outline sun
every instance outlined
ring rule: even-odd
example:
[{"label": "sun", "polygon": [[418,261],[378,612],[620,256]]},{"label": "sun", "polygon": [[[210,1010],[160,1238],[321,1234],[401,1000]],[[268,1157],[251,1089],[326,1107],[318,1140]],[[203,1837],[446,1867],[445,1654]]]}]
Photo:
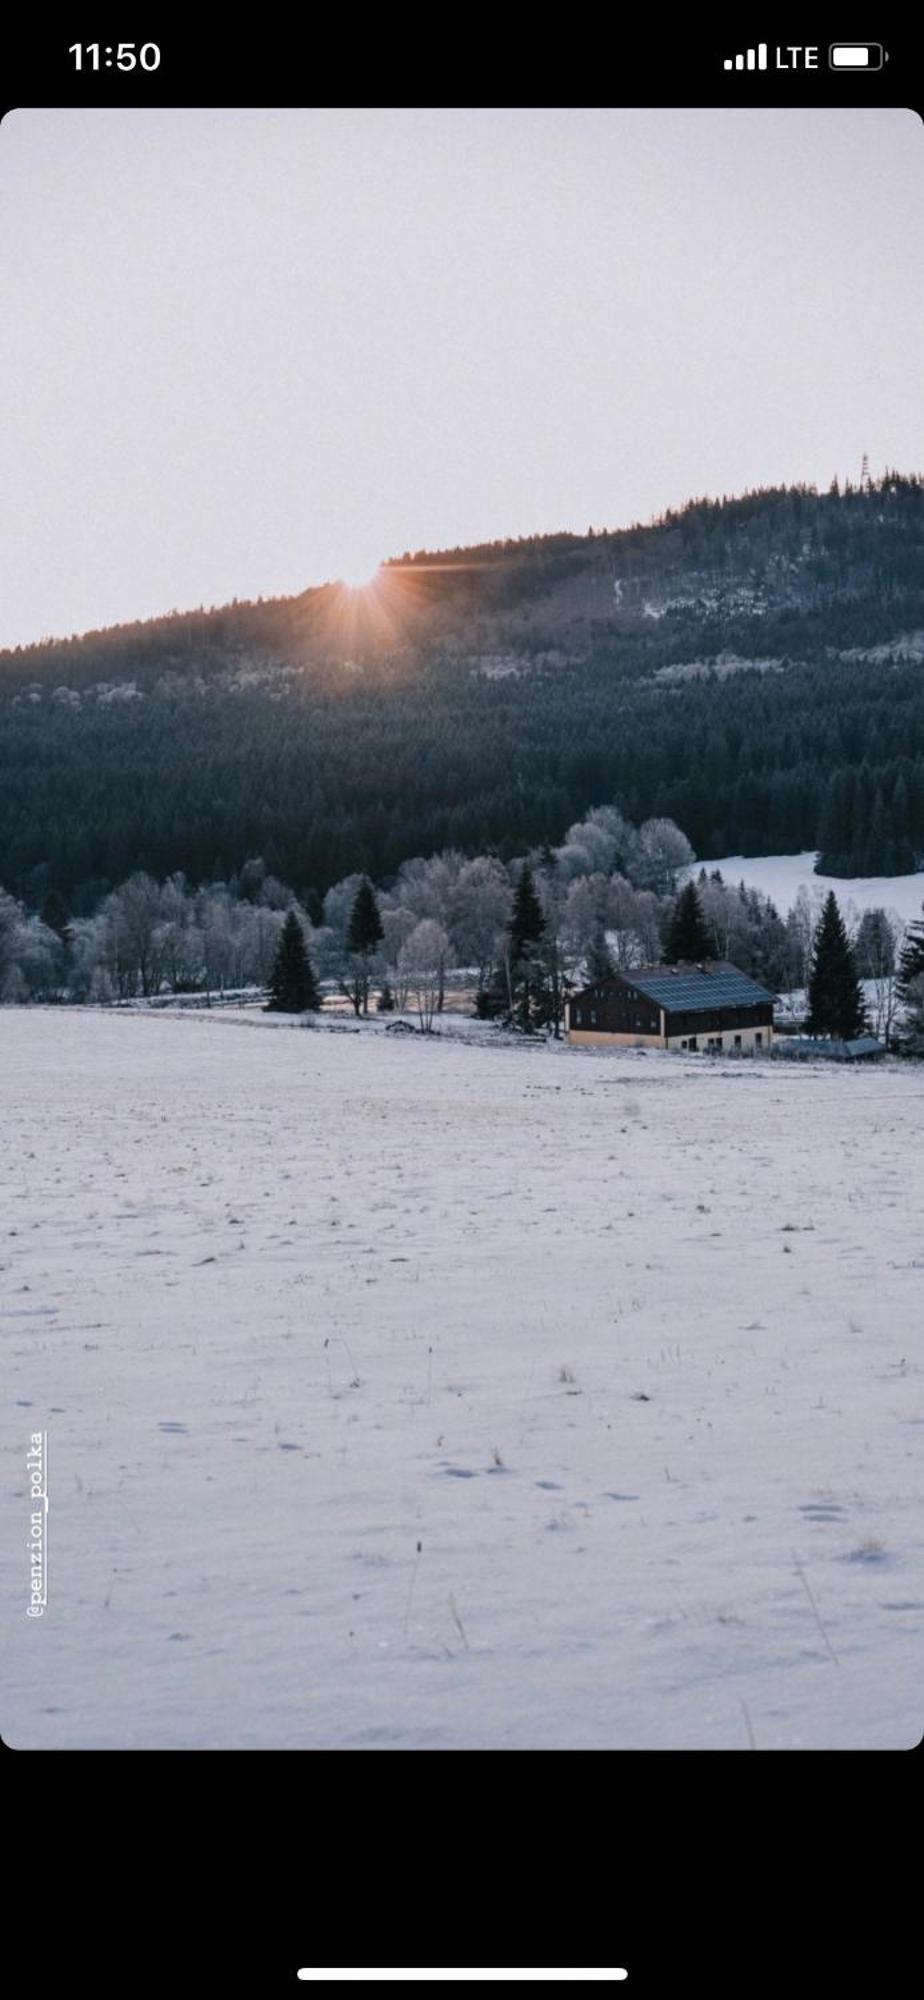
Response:
[{"label": "sun", "polygon": [[338,580],[351,591],[366,591],[378,580],[381,565],[376,564],[370,569],[368,562],[357,561],[357,562],[344,567]]}]

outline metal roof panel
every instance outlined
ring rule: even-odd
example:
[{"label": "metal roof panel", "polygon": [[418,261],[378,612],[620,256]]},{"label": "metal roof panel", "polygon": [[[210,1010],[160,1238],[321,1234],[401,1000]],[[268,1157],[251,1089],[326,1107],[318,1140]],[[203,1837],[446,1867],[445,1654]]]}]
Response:
[{"label": "metal roof panel", "polygon": [[748,1006],[774,1001],[771,992],[727,962],[708,962],[703,968],[685,963],[676,967],[657,966],[627,973],[623,978],[668,1012],[703,1011],[717,1007]]}]

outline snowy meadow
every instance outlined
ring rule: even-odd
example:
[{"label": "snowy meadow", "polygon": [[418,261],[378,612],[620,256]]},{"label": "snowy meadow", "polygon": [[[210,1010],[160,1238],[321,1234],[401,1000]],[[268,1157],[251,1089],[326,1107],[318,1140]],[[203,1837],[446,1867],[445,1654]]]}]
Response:
[{"label": "snowy meadow", "polygon": [[802,890],[818,908],[833,888],[845,919],[853,919],[869,909],[883,907],[907,923],[919,918],[924,900],[924,871],[902,875],[841,878],[815,873],[816,852],[750,857],[734,854],[686,868],[683,879],[696,878],[700,867],[719,870],[727,884],[736,885],[740,882],[770,897],[781,915],[787,916]]},{"label": "snowy meadow", "polygon": [[[7,1364],[4,1737],[15,1746],[436,1747],[907,1747],[921,1737],[924,1546],[921,1507],[924,1066],[894,1062],[862,1070],[566,1049],[448,1020],[437,1037],[389,1034],[383,1021],[302,1025],[252,1009],[200,1012],[10,1007],[0,1015],[0,1312]],[[28,1618],[29,1437],[47,1435],[48,1610]]]}]

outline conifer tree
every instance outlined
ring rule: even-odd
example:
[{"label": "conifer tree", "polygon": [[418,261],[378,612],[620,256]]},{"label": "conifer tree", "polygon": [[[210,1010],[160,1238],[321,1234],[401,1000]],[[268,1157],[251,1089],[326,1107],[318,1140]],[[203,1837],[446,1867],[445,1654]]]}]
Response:
[{"label": "conifer tree", "polygon": [[542,938],[545,928],[545,921],[529,863],[524,861],[516,889],[508,931],[509,953],[512,965],[529,954]]},{"label": "conifer tree", "polygon": [[713,956],[713,943],[705,920],[696,885],[692,880],[681,890],[673,909],[664,940],[664,960],[668,965],[683,961],[698,963]]},{"label": "conifer tree", "polygon": [[601,917],[596,924],[586,960],[586,977],[589,985],[609,978],[613,975],[614,965],[606,933],[605,920]]},{"label": "conifer tree", "polygon": [[56,889],[52,889],[45,897],[41,910],[41,916],[43,923],[55,932],[66,947],[70,945],[72,937],[67,906],[63,898]]},{"label": "conifer tree", "polygon": [[924,915],[913,923],[908,925],[902,946],[902,955],[898,961],[898,977],[896,981],[896,993],[908,1009],[908,1015],[914,1021],[920,1012],[922,991],[915,980],[924,980]]},{"label": "conifer tree", "polygon": [[368,999],[372,960],[385,934],[371,881],[364,876],[359,884],[350,915],[346,943],[351,975],[348,991],[356,1013],[368,1014]]},{"label": "conifer tree", "polygon": [[507,962],[511,1011],[524,1029],[529,1030],[533,1024],[532,996],[541,979],[541,969],[537,963],[538,953],[545,930],[545,920],[529,863],[524,861],[515,892],[513,907],[507,933]]},{"label": "conifer tree", "polygon": [[322,1001],[308,954],[301,924],[294,909],[290,909],[283,926],[270,978],[269,997],[265,1010],[297,1013],[320,1010]]},{"label": "conifer tree", "polygon": [[808,989],[809,1010],[807,1024],[809,1034],[834,1037],[846,1040],[859,1036],[867,1027],[862,991],[857,976],[854,957],[848,941],[834,890],[828,892],[815,935]]},{"label": "conifer tree", "polygon": [[898,968],[897,991],[902,1000],[907,1000],[912,981],[924,974],[924,920],[918,920],[908,925]]}]

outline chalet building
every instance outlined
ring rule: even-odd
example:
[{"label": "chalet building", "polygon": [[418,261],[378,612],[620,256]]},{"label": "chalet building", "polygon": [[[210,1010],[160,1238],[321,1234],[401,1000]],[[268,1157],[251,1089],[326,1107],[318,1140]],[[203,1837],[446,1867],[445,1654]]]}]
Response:
[{"label": "chalet building", "polygon": [[774,994],[727,962],[709,960],[701,964],[654,965],[608,976],[571,997],[566,1004],[566,1035],[569,1042],[578,1045],[645,1047],[687,1051],[752,1053],[772,1047]]}]

